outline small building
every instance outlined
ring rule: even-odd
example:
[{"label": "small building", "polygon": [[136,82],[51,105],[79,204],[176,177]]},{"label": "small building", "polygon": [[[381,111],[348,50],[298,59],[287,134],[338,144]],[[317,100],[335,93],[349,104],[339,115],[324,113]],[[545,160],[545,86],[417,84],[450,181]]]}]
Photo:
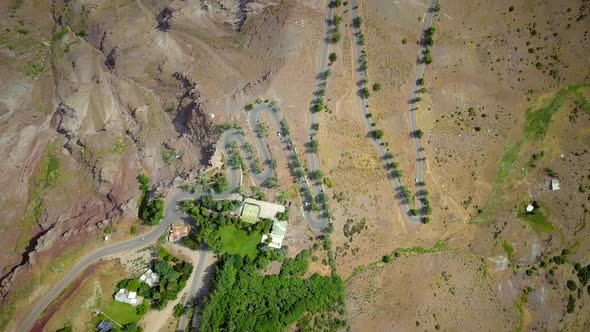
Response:
[{"label": "small building", "polygon": [[168,239],[169,241],[174,242],[178,241],[189,234],[189,226],[183,223],[173,223],[170,228]]},{"label": "small building", "polygon": [[151,270],[152,269],[148,269],[141,275],[139,279],[140,281],[145,283],[149,286],[152,287],[157,284],[159,283],[159,275]]},{"label": "small building", "polygon": [[555,191],[560,189],[560,183],[559,179],[555,178],[551,179],[551,190]]},{"label": "small building", "polygon": [[261,243],[266,243],[267,239],[271,238],[270,239],[269,247],[279,249],[282,247],[282,243],[284,238],[286,234],[287,225],[288,225],[287,221],[282,221],[274,220],[272,228],[271,233],[267,235],[263,235],[262,238]]},{"label": "small building", "polygon": [[114,329],[114,325],[111,321],[103,320],[97,325],[96,330],[98,332],[110,332]]},{"label": "small building", "polygon": [[534,209],[534,206],[533,205],[529,203],[526,207],[526,211],[527,213],[531,213]]},{"label": "small building", "polygon": [[132,292],[126,289],[122,288],[115,295],[115,299],[116,301],[129,304],[133,306],[136,306],[142,303],[143,299],[143,297],[137,295],[137,292]]}]

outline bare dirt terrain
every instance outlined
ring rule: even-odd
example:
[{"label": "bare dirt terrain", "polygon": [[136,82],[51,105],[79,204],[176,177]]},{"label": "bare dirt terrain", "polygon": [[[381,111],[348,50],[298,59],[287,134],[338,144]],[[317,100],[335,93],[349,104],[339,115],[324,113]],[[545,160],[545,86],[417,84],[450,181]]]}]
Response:
[{"label": "bare dirt terrain", "polygon": [[[426,158],[426,184],[434,210],[431,222],[402,238],[392,232],[381,226],[388,240],[363,230],[356,237],[360,247],[428,247],[437,240],[445,240],[454,248],[467,248],[469,255],[463,250],[415,256],[416,268],[406,258],[394,259],[393,266],[374,267],[352,277],[347,285],[349,314],[353,330],[432,330],[437,324],[441,330],[498,330],[561,329],[582,330],[587,328],[586,288],[576,293],[565,288],[566,279],[580,284],[572,270],[575,263],[588,264],[587,221],[587,146],[590,142],[587,88],[572,85],[589,81],[588,61],[580,55],[588,51],[588,44],[581,45],[588,37],[588,3],[584,1],[552,2],[492,2],[448,3],[440,1],[441,11],[434,16],[434,45],[430,47],[433,61],[425,70],[425,89],[417,111],[418,127],[423,130]],[[368,55],[369,84],[380,82],[383,88],[369,97],[371,113],[385,133],[385,140],[400,157],[396,158],[410,186],[414,172],[407,111],[407,99],[415,82],[413,70],[427,2],[361,1],[359,7]],[[460,291],[441,293],[435,280],[455,269]],[[353,260],[339,259],[339,269],[345,274],[367,259],[361,249]],[[544,217],[534,221],[522,217],[527,202],[537,202]],[[552,265],[550,258],[566,247],[571,253],[565,266]],[[526,120],[526,110],[537,111],[550,121]],[[549,180],[553,175],[564,184],[559,191],[550,191]],[[565,309],[571,293],[576,301],[572,313]],[[375,218],[366,217],[368,230],[375,226]],[[363,196],[375,195],[382,190],[375,188]],[[457,315],[474,317],[457,320]],[[395,273],[401,274],[393,283]]]},{"label": "bare dirt terrain", "polygon": [[[590,2],[586,0],[546,1],[440,1],[433,23],[432,63],[426,65],[423,88],[415,113],[425,157],[425,184],[433,211],[428,225],[409,221],[401,212],[398,198],[369,135],[359,105],[351,4],[347,0],[333,10],[340,17],[341,39],[328,47],[338,57],[331,65],[316,137],[333,223],[332,240],[338,274],[346,280],[348,324],[353,331],[476,330],[590,330],[589,287],[583,280],[586,265],[590,274],[588,215],[590,184],[590,41]],[[137,221],[138,173],[147,172],[159,193],[207,169],[221,123],[232,123],[248,129],[246,105],[258,99],[276,101],[289,124],[295,148],[305,151],[310,129],[310,108],[318,72],[328,1],[211,0],[59,1],[10,0],[0,3],[0,150],[3,157],[0,161],[0,241],[6,247],[0,256],[0,330],[12,331],[30,307],[79,257],[108,242],[131,238],[131,226],[138,226],[138,235],[150,229]],[[431,1],[357,0],[367,60],[368,87],[381,84],[367,99],[372,122],[385,133],[382,140],[400,166],[402,184],[415,192],[416,154],[410,131],[409,98],[414,88],[425,19]],[[289,206],[289,231],[285,240],[290,258],[303,249],[313,248],[309,273],[329,274],[328,254],[318,247],[321,237],[311,233],[303,216],[298,190],[287,169],[286,152],[272,128],[267,142],[278,169],[278,188],[262,190],[269,200],[284,200]],[[119,265],[109,261],[92,271],[45,325],[51,332],[67,322],[59,317],[72,317],[71,309],[80,307],[100,289],[106,294]],[[175,329],[168,316],[155,314],[146,319],[169,331]],[[71,322],[74,330],[85,329],[91,315],[87,311]],[[246,172],[242,189],[250,195],[252,182]],[[550,191],[550,179],[560,179],[561,190]],[[245,129],[246,138],[254,145],[254,135]],[[381,263],[384,255],[392,255],[392,263]],[[524,210],[529,203],[536,207],[532,214]]]},{"label": "bare dirt terrain", "polygon": [[[306,110],[312,91],[323,17],[323,5],[307,1],[290,1],[279,4],[263,1],[242,5],[236,1],[202,1],[197,3],[159,1],[97,2],[89,1],[55,2],[38,4],[28,1],[10,1],[1,3],[0,64],[2,91],[0,95],[1,147],[3,153],[1,182],[5,188],[16,189],[2,191],[1,236],[6,248],[0,259],[3,309],[2,328],[22,314],[22,310],[39,295],[31,290],[59,277],[59,271],[44,279],[51,262],[88,239],[102,239],[105,230],[115,229],[114,240],[128,236],[131,225],[136,224],[138,190],[136,177],[143,169],[162,190],[178,175],[189,176],[206,167],[211,148],[214,124],[230,120],[245,126],[244,106],[259,97],[279,99],[292,126],[295,143],[303,145],[307,123],[299,120]],[[35,287],[15,292],[17,280]],[[60,271],[66,270],[76,258],[73,254]]]}]

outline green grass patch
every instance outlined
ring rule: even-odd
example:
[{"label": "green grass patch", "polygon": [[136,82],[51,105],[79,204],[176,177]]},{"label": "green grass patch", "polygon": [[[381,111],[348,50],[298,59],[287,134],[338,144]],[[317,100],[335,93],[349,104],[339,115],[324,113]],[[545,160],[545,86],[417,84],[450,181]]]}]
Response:
[{"label": "green grass patch", "polygon": [[519,155],[521,149],[524,142],[522,140],[517,143],[508,147],[504,152],[498,166],[498,170],[496,178],[496,185],[500,185],[505,183],[514,168]]},{"label": "green grass patch", "polygon": [[166,165],[170,165],[177,159],[177,155],[175,151],[176,150],[168,149],[167,148],[162,151],[162,159]]},{"label": "green grass patch", "polygon": [[60,161],[56,154],[51,147],[47,147],[45,153],[45,157],[42,162],[38,165],[35,178],[30,185],[28,201],[26,210],[20,222],[20,225],[23,231],[17,244],[17,250],[21,250],[25,248],[29,239],[29,233],[32,224],[36,223],[39,218],[45,210],[44,197],[49,190],[55,185],[60,175]]},{"label": "green grass patch", "polygon": [[447,244],[446,241],[440,240],[436,242],[432,248],[415,247],[403,248],[396,249],[395,252],[402,253],[408,253],[425,254],[438,252],[442,251],[446,251],[450,249]]},{"label": "green grass patch", "polygon": [[66,27],[64,28],[60,28],[55,30],[52,36],[52,42],[55,43],[56,43],[62,40],[62,39],[69,31],[70,30]]},{"label": "green grass patch", "polygon": [[590,87],[590,83],[581,83],[579,84],[573,84],[561,89],[553,98],[551,101],[541,108],[536,111],[527,110],[525,114],[525,128],[524,132],[527,139],[536,140],[540,140],[544,139],[552,119],[552,117],[561,107],[566,99],[570,94],[575,93],[581,88],[586,87]]},{"label": "green grass patch", "polygon": [[503,248],[506,253],[507,257],[510,262],[512,262],[513,254],[514,254],[514,250],[513,246],[508,242],[509,241],[503,240],[502,245]]},{"label": "green grass patch", "polygon": [[122,325],[129,323],[138,323],[141,317],[136,313],[136,307],[129,304],[118,302],[113,299],[111,299],[107,304],[102,311],[107,315],[118,323]]},{"label": "green grass patch", "polygon": [[261,239],[261,235],[257,233],[248,234],[246,231],[239,229],[231,225],[227,225],[219,228],[219,235],[221,239],[221,251],[231,255],[235,255],[248,256],[253,259],[258,255],[258,249],[257,247]]},{"label": "green grass patch", "polygon": [[[577,94],[580,88],[590,87],[590,83],[581,83],[579,84],[573,84],[561,89],[551,100],[542,107],[535,111],[528,109],[525,114],[524,137],[520,138],[516,143],[507,147],[504,151],[500,160],[494,185],[494,189],[483,208],[472,220],[474,222],[484,222],[490,219],[498,208],[505,203],[501,198],[501,194],[513,171],[520,156],[522,148],[531,141],[538,141],[544,139],[551,122],[552,116],[560,109],[567,97],[573,94]],[[536,224],[536,228],[546,229],[550,229],[546,224]],[[524,177],[528,172],[529,164],[525,165]]]},{"label": "green grass patch", "polygon": [[[443,240],[439,240],[434,244],[432,248],[416,247],[399,248],[395,250],[393,256],[398,257],[402,253],[426,254],[438,252],[446,251],[450,250],[447,243]],[[355,267],[350,275],[346,278],[345,282],[348,282],[356,276],[361,273],[371,268],[378,267],[384,265],[382,259],[374,262],[367,265],[362,265]]]},{"label": "green grass patch", "polygon": [[539,232],[552,233],[555,229],[551,222],[550,222],[548,217],[541,208],[536,208],[533,212],[529,213],[521,212],[523,213],[518,213],[518,217],[525,222],[531,226],[535,231]]},{"label": "green grass patch", "polygon": [[118,154],[122,154],[126,152],[127,148],[126,142],[124,137],[118,137],[114,142],[111,150],[113,151],[111,152]]}]

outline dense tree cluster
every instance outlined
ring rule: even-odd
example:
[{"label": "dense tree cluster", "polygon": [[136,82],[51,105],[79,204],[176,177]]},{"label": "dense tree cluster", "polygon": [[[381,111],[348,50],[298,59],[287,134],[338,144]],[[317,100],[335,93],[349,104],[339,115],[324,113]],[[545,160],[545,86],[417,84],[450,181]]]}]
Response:
[{"label": "dense tree cluster", "polygon": [[212,187],[215,191],[215,192],[219,193],[227,191],[229,187],[229,184],[227,179],[223,173],[216,173],[212,178]]},{"label": "dense tree cluster", "polygon": [[159,198],[155,198],[150,200],[149,192],[150,188],[150,179],[143,173],[138,176],[138,180],[140,183],[140,189],[142,192],[140,199],[138,211],[138,217],[142,220],[149,225],[156,225],[163,219],[164,215],[164,203],[163,199]]},{"label": "dense tree cluster", "polygon": [[[277,250],[261,245],[255,258],[225,255],[221,256],[221,267],[217,270],[212,290],[202,305],[201,331],[216,331],[220,330],[235,331],[279,331],[302,318],[305,313],[313,313],[326,310],[336,303],[344,303],[344,289],[342,280],[334,273],[329,277],[315,274],[307,279],[302,279],[307,270],[311,253],[305,249],[294,258],[286,258],[287,246]],[[184,238],[183,243],[190,247],[199,248],[203,239],[214,252],[221,253],[219,229],[228,224],[242,230],[263,234],[269,232],[273,221],[263,219],[256,224],[245,223],[225,212],[234,208],[235,202],[224,201],[216,202],[206,195],[197,202],[189,201],[183,202],[182,208],[192,216],[200,232],[193,231],[190,236]],[[277,275],[260,275],[259,270],[264,268],[272,261],[282,261],[281,272]],[[287,212],[276,215],[278,219],[288,219]],[[331,250],[331,242],[327,237],[323,245]]]},{"label": "dense tree cluster", "polygon": [[221,238],[219,233],[219,229],[225,226],[230,225],[245,231],[249,234],[254,233],[264,234],[269,233],[272,226],[272,221],[267,219],[262,219],[257,223],[253,224],[241,222],[238,217],[221,213],[215,213],[216,211],[220,212],[233,210],[237,208],[236,202],[230,201],[214,201],[209,196],[205,196],[198,202],[188,201],[184,201],[182,205],[183,210],[190,214],[195,221],[199,231],[193,231],[186,237],[182,239],[183,244],[192,249],[200,249],[200,241],[205,241],[212,251],[217,253],[221,253]]},{"label": "dense tree cluster", "polygon": [[262,276],[257,271],[255,265],[246,263],[240,256],[232,256],[227,258],[217,273],[214,288],[206,300],[203,309],[201,322],[201,331],[214,331],[219,330],[236,331],[278,331],[282,330],[302,317],[307,312],[316,312],[325,310],[335,302],[342,302],[344,295],[343,281],[337,276],[328,277],[315,274],[308,279],[303,279],[295,274],[300,274],[306,266],[296,259],[288,264],[288,270],[284,270],[278,275]]}]

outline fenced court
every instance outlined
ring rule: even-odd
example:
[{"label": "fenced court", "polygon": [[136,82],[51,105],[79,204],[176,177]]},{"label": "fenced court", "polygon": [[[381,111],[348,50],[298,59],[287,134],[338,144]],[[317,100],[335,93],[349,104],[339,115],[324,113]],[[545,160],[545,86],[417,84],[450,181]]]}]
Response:
[{"label": "fenced court", "polygon": [[257,222],[260,211],[260,207],[257,205],[246,203],[244,203],[241,216],[241,220],[245,222],[251,223],[253,224]]}]

